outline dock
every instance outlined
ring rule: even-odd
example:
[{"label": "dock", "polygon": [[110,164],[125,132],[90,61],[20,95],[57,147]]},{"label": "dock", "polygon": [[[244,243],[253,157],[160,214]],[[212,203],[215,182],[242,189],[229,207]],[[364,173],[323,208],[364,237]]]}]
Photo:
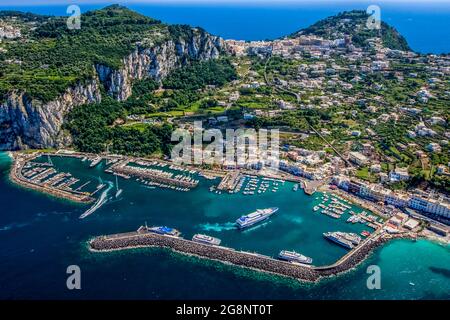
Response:
[{"label": "dock", "polygon": [[218,185],[217,190],[224,190],[228,191],[230,190],[234,190],[239,182],[241,177],[240,171],[236,170],[237,171],[231,171],[226,174]]}]

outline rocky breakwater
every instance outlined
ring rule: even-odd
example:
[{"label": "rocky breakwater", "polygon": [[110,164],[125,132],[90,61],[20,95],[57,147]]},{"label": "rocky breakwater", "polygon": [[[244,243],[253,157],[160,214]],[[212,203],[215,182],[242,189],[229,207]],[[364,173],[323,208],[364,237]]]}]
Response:
[{"label": "rocky breakwater", "polygon": [[108,251],[144,247],[165,247],[182,253],[195,255],[201,257],[230,263],[236,265],[256,270],[289,277],[304,281],[313,282],[319,280],[319,274],[312,267],[298,265],[277,260],[271,258],[266,256],[250,253],[237,251],[232,249],[218,246],[211,246],[179,238],[151,233],[142,233],[134,232],[107,236],[103,236],[92,239],[89,244],[92,251]]},{"label": "rocky breakwater", "polygon": [[393,235],[389,235],[382,233],[378,233],[369,238],[332,265],[315,267],[280,261],[264,255],[247,252],[239,251],[229,248],[198,243],[178,237],[169,236],[148,232],[144,232],[140,231],[96,237],[89,242],[90,249],[95,252],[120,250],[145,247],[159,247],[168,248],[178,252],[195,255],[204,258],[225,262],[259,271],[271,273],[296,279],[301,281],[312,282],[317,282],[323,278],[335,276],[349,271],[353,269],[364,261],[376,248],[393,239],[406,238],[414,238],[414,235],[407,233]]},{"label": "rocky breakwater", "polygon": [[31,148],[37,148],[56,147],[66,145],[70,143],[70,138],[62,133],[61,128],[65,116],[74,107],[88,103],[92,103],[102,101],[98,84],[98,80],[92,80],[68,89],[56,99],[47,103],[31,98],[26,92],[12,92],[7,95],[6,99],[0,102],[0,150],[15,150]]},{"label": "rocky breakwater", "polygon": [[109,95],[120,101],[126,100],[132,94],[132,85],[133,81],[148,78],[152,78],[158,81],[164,78],[173,70],[186,64],[187,59],[198,60],[205,60],[218,58],[221,52],[226,49],[224,40],[219,37],[211,35],[200,29],[192,29],[192,34],[189,38],[183,37],[166,41],[154,46],[148,47],[142,44],[137,47],[133,52],[122,60],[123,67],[117,70],[111,68],[107,66],[99,64],[95,66],[98,75]]},{"label": "rocky breakwater", "polygon": [[335,263],[331,265],[319,267],[315,267],[315,270],[323,277],[327,277],[336,275],[341,274],[353,269],[360,264],[366,260],[375,249],[383,245],[389,241],[395,239],[413,239],[416,237],[409,233],[394,234],[390,235],[383,233],[377,233],[367,239],[354,249],[349,252],[339,260]]}]

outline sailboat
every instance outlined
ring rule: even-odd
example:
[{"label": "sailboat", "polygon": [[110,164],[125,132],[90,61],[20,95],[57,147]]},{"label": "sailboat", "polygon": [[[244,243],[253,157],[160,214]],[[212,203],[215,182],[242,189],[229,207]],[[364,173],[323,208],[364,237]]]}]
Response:
[{"label": "sailboat", "polygon": [[116,192],[115,197],[117,198],[121,195],[123,190],[121,189],[119,189],[118,180],[117,174],[116,176],[115,174],[116,180]]},{"label": "sailboat", "polygon": [[101,177],[98,177],[99,184],[98,184],[96,188],[97,190],[103,188],[105,185],[102,180]]}]

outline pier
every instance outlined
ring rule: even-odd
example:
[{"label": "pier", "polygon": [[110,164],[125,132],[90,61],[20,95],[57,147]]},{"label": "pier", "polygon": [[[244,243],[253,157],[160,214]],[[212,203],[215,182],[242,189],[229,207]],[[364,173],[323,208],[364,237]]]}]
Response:
[{"label": "pier", "polygon": [[90,249],[95,252],[121,250],[146,247],[156,247],[167,248],[182,253],[233,264],[239,266],[255,270],[292,278],[302,281],[311,282],[317,282],[322,278],[337,275],[349,271],[365,260],[374,249],[393,238],[404,238],[410,236],[405,234],[393,236],[388,236],[381,232],[377,232],[373,234],[335,263],[331,265],[318,267],[298,264],[278,260],[264,255],[234,250],[234,249],[221,246],[213,246],[196,242],[178,237],[164,235],[148,232],[143,232],[141,227],[141,231],[116,234],[96,237],[89,242]]},{"label": "pier", "polygon": [[110,170],[114,173],[118,175],[132,176],[140,178],[145,179],[152,182],[170,186],[174,186],[184,188],[195,188],[198,184],[198,180],[194,180],[186,176],[179,177],[175,176],[171,173],[149,168],[145,168],[130,166],[128,159],[123,161],[119,162],[110,167]]},{"label": "pier", "polygon": [[226,174],[223,178],[219,184],[217,188],[219,190],[234,190],[239,182],[239,181],[241,177],[240,171],[236,170],[237,171],[231,171]]}]

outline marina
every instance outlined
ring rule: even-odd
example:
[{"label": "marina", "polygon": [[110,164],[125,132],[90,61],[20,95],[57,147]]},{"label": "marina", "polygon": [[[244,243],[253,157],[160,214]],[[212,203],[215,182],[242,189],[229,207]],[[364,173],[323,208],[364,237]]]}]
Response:
[{"label": "marina", "polygon": [[[298,183],[278,178],[254,175],[247,172],[232,171],[222,176],[222,181],[210,178],[214,172],[208,171],[208,178],[203,177],[199,171],[192,168],[179,166],[160,160],[155,160],[125,157],[103,156],[101,161],[92,168],[92,155],[74,154],[42,154],[34,157],[30,163],[38,163],[35,175],[39,174],[43,177],[49,172],[56,171],[70,183],[79,180],[71,187],[78,192],[84,192],[90,196],[92,204],[79,214],[79,218],[86,220],[107,214],[111,209],[123,211],[128,209],[121,208],[128,203],[133,204],[135,196],[156,199],[167,208],[168,203],[174,204],[167,211],[143,212],[145,221],[150,217],[153,225],[182,225],[188,237],[196,234],[217,239],[228,247],[274,256],[274,248],[278,253],[288,248],[294,252],[301,252],[321,264],[330,263],[345,254],[344,248],[328,242],[323,238],[322,233],[336,230],[360,234],[364,231],[371,233],[378,227],[370,228],[368,215],[362,223],[347,223],[346,221],[353,213],[364,214],[364,210],[356,208],[348,201],[334,194],[318,192],[313,196],[308,196],[301,192],[293,192]],[[195,207],[185,217],[171,218],[175,212],[186,212],[183,204],[192,201],[193,197],[209,198],[211,207]],[[292,233],[292,238],[283,239],[274,235],[275,230],[285,230]],[[327,246],[327,250],[315,251],[318,242]],[[218,189],[219,184],[226,185],[231,181],[231,189]],[[208,217],[208,212],[218,212],[214,216]],[[311,233],[318,225],[321,229]],[[328,215],[337,215],[335,220]],[[71,172],[66,174],[61,169]],[[114,209],[118,204],[121,209]],[[140,211],[137,207],[132,211]],[[215,177],[221,177],[215,172]],[[193,191],[196,195],[190,195]]]},{"label": "marina", "polygon": [[[258,176],[257,184],[278,182],[278,192],[255,193],[254,195],[243,195],[243,189],[238,193],[223,193],[207,192],[212,187],[216,187],[220,179],[204,179],[200,176],[198,186],[189,192],[179,192],[173,189],[148,186],[132,178],[118,176],[118,184],[123,193],[116,199],[115,176],[107,172],[109,155],[93,169],[89,167],[90,161],[82,161],[85,155],[51,155],[54,170],[70,174],[80,180],[79,185],[88,184],[81,189],[91,193],[101,184],[105,185],[96,194],[96,199],[106,190],[110,182],[114,185],[108,193],[108,201],[85,219],[78,219],[92,204],[77,204],[46,196],[47,192],[31,192],[25,188],[14,187],[8,183],[3,184],[3,201],[7,204],[6,195],[14,200],[14,211],[6,209],[0,235],[15,234],[13,246],[28,256],[47,257],[56,263],[41,273],[41,278],[32,280],[44,285],[47,277],[52,277],[68,266],[57,262],[61,249],[72,256],[74,260],[91,269],[97,282],[121,287],[123,275],[139,290],[142,279],[154,283],[158,290],[165,290],[167,284],[174,285],[179,281],[180,270],[191,273],[191,277],[182,279],[193,285],[226,288],[237,279],[248,288],[257,288],[254,292],[266,291],[273,287],[273,281],[259,281],[260,276],[253,272],[261,261],[270,265],[260,270],[264,273],[276,273],[280,265],[278,255],[283,249],[313,258],[314,269],[321,269],[321,275],[332,275],[342,268],[329,270],[323,266],[332,266],[338,261],[349,255],[345,263],[364,260],[359,248],[366,250],[366,246],[359,246],[350,250],[329,241],[323,237],[323,233],[337,231],[361,235],[363,240],[378,241],[376,232],[366,224],[345,222],[349,217],[366,212],[366,216],[374,215],[368,210],[347,202],[341,201],[351,206],[339,219],[334,219],[313,210],[326,197],[330,203],[333,197],[331,192],[318,192],[312,196],[292,191],[295,182],[268,180]],[[190,256],[166,253],[153,249],[131,250],[124,253],[98,253],[95,259],[85,251],[85,241],[101,234],[114,234],[123,230],[135,230],[147,220],[150,226],[166,226],[180,231],[183,238],[190,239],[196,234],[208,236],[221,240],[220,246],[230,249],[199,259],[188,257],[198,254],[182,252]],[[420,239],[416,242],[405,240],[394,241],[375,253],[373,259],[378,259],[379,252],[401,258],[404,262],[401,268],[415,265],[417,259],[424,260],[424,253],[428,258],[430,250],[439,256],[445,253],[445,248]],[[233,223],[238,217],[252,212],[259,208],[267,208],[277,206],[279,211],[269,219],[241,232]],[[357,297],[365,283],[358,280],[360,275],[366,279],[365,268],[359,268],[345,281],[339,276],[326,286],[337,289],[345,284],[349,290],[347,297]],[[320,286],[292,289],[281,284],[276,297],[305,297],[311,294],[316,297],[337,297]],[[410,282],[420,283],[422,278],[440,277],[430,271],[421,270],[407,277],[406,285]],[[39,286],[41,296],[49,297],[62,296],[67,292],[58,287]],[[26,281],[31,281],[20,265],[2,270],[11,277],[25,276]],[[83,289],[84,295],[98,297],[98,291],[91,286],[89,280]],[[398,263],[389,263],[390,259],[380,263],[397,275]],[[242,252],[237,261],[229,262],[228,251]],[[448,264],[442,258],[432,260],[431,265],[444,267]],[[32,161],[42,163],[42,167],[49,168],[47,155]],[[381,243],[408,235],[384,235]],[[168,292],[165,296],[176,298],[185,294],[177,290]],[[118,297],[122,290],[101,293],[107,297]],[[226,263],[219,271],[213,266],[217,263],[207,260],[218,260]],[[424,292],[413,293],[404,288],[403,292],[410,298]],[[52,230],[53,237],[41,237],[44,230]],[[377,297],[391,297],[390,292],[376,292]],[[137,297],[149,297],[147,290],[140,290]],[[147,272],[149,263],[153,266],[154,273]],[[285,262],[286,265],[299,266],[294,262]],[[221,178],[216,171],[207,173]],[[369,231],[371,236],[362,235],[363,231]],[[247,268],[235,268],[233,264],[241,265]],[[159,247],[169,248],[164,241]],[[171,170],[168,164],[160,169]],[[210,243],[201,246],[215,248]],[[36,256],[30,250],[43,253]],[[245,181],[256,178],[244,176]],[[299,271],[294,268],[294,279]],[[9,265],[8,259],[2,257],[3,261]],[[112,275],[104,279],[105,273]],[[375,262],[369,256],[369,263]],[[232,297],[220,294],[215,296]],[[263,256],[271,258],[261,260]],[[162,274],[168,275],[161,279]]]},{"label": "marina", "polygon": [[[74,177],[69,173],[63,172],[59,172],[54,168],[49,156],[48,155],[49,162],[40,163],[32,161],[38,157],[35,155],[17,155],[14,166],[10,172],[10,180],[24,187],[49,194],[56,197],[63,198],[76,202],[87,203],[94,201],[91,193],[86,191],[81,191],[82,187],[72,187],[76,184],[80,182],[80,180]],[[88,183],[84,183],[85,187]]]}]

